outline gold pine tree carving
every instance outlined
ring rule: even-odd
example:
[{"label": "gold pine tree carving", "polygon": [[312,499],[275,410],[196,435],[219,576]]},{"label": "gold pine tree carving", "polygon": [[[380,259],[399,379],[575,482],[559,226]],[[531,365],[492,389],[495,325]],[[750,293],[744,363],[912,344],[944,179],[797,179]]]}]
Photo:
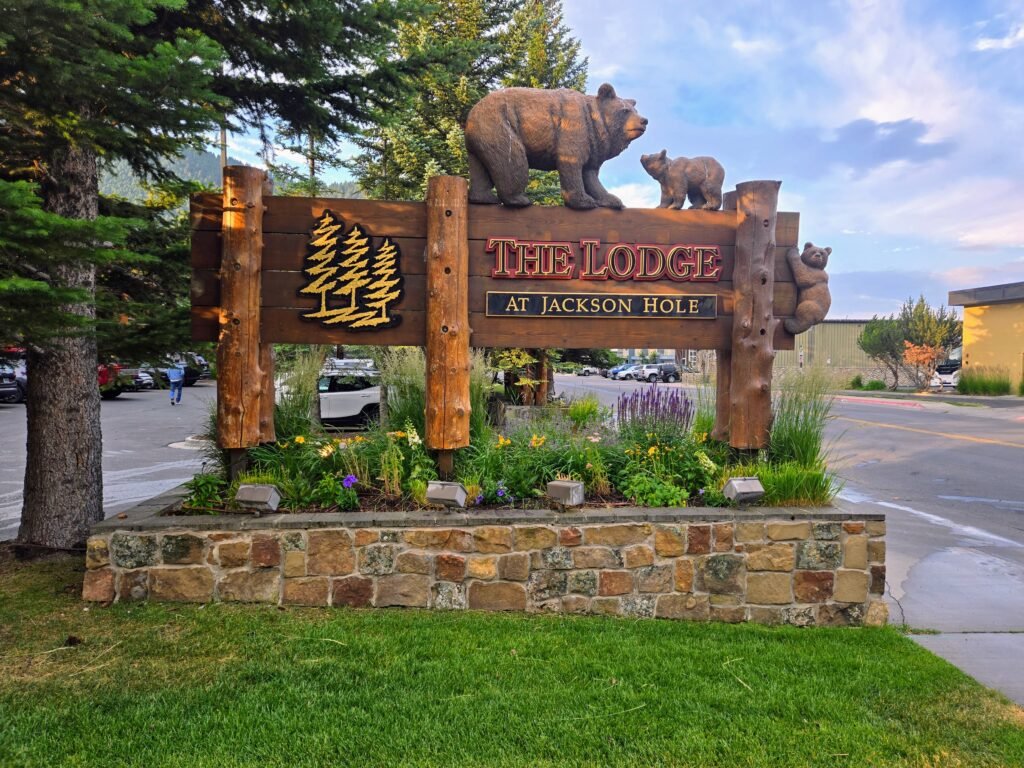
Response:
[{"label": "gold pine tree carving", "polygon": [[355,224],[347,235],[342,249],[338,256],[339,273],[337,277],[337,282],[332,294],[348,301],[348,306],[331,311],[331,316],[324,320],[325,324],[330,325],[342,323],[348,325],[363,316],[366,312],[357,313],[361,308],[359,304],[360,290],[370,284],[369,256],[371,244],[370,238],[359,225]]},{"label": "gold pine tree carving", "polygon": [[308,248],[309,252],[305,260],[310,264],[303,270],[310,279],[309,283],[299,289],[300,294],[320,295],[320,308],[316,311],[302,314],[306,318],[324,318],[332,316],[334,310],[329,310],[327,304],[327,296],[337,285],[336,275],[340,266],[337,261],[338,232],[343,228],[343,223],[333,212],[325,210],[312,234]]},{"label": "gold pine tree carving", "polygon": [[400,317],[389,315],[388,310],[401,299],[403,278],[398,274],[399,249],[389,238],[385,238],[376,254],[371,272],[371,279],[363,296],[363,307],[370,311],[362,314],[350,324],[353,329],[360,328],[391,327],[398,324]]}]

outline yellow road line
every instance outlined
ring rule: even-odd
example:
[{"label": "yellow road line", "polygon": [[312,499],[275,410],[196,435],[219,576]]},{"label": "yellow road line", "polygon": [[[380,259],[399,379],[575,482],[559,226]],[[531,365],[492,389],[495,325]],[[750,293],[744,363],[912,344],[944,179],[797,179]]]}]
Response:
[{"label": "yellow road line", "polygon": [[867,426],[899,430],[963,441],[1007,447],[1024,449],[1024,444],[959,434],[939,432],[923,429],[877,422],[840,416],[834,418]]}]

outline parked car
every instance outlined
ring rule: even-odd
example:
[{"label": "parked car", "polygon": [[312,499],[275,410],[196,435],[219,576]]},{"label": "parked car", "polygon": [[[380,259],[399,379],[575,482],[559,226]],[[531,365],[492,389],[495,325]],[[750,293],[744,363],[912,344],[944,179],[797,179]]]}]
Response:
[{"label": "parked car", "polygon": [[324,424],[339,426],[346,425],[365,425],[380,418],[380,387],[379,372],[369,369],[323,374],[319,380],[318,387],[320,400],[321,420]]},{"label": "parked car", "polygon": [[658,363],[656,364],[647,364],[640,367],[633,374],[633,378],[639,381],[646,381],[653,383],[660,381],[674,382],[679,380],[679,368],[673,363]]},{"label": "parked car", "polygon": [[138,391],[152,389],[155,387],[155,382],[152,376],[149,372],[136,368],[130,368],[121,370],[122,375],[131,379],[132,381],[131,391]]},{"label": "parked car", "polygon": [[20,400],[19,395],[20,391],[14,367],[0,363],[0,402],[17,402]]},{"label": "parked car", "polygon": [[929,384],[929,389],[933,391],[955,391],[958,385],[961,369],[961,361],[947,361],[938,365],[935,370]]},{"label": "parked car", "polygon": [[576,374],[581,376],[600,375],[600,369],[594,366],[585,365],[576,370]]},{"label": "parked car", "polygon": [[375,365],[373,360],[368,358],[341,358],[327,357],[324,362],[321,371],[322,375],[338,372],[348,372],[354,370],[361,370],[374,369]]},{"label": "parked car", "polygon": [[132,377],[124,374],[121,366],[116,363],[97,364],[97,377],[101,398],[107,400],[114,399],[124,392],[134,390],[134,381]]},{"label": "parked car", "polygon": [[674,363],[659,363],[660,377],[663,382],[670,383],[674,383],[680,380],[680,368]]},{"label": "parked car", "polygon": [[634,375],[638,372],[641,367],[640,365],[632,365],[621,368],[611,378],[618,380],[625,380],[634,378]]}]

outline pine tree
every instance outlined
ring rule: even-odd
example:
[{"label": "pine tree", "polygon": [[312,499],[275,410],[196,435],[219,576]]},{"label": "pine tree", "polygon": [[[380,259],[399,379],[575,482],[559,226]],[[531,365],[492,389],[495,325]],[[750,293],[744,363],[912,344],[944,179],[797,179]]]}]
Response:
[{"label": "pine tree", "polygon": [[325,324],[350,324],[353,320],[358,319],[359,299],[360,289],[370,284],[369,271],[369,253],[371,245],[370,238],[356,223],[348,233],[343,248],[338,257],[340,271],[337,277],[337,285],[331,293],[336,296],[348,299],[349,305],[329,312],[330,317],[324,320]]},{"label": "pine tree", "polygon": [[388,311],[401,297],[403,279],[398,272],[399,249],[389,238],[385,238],[377,252],[374,261],[371,280],[363,297],[365,301],[364,306],[379,313],[367,313],[351,323],[351,328],[392,327],[400,323],[401,317],[396,315],[389,316]]},{"label": "pine tree", "polygon": [[324,211],[313,234],[309,247],[310,254],[305,259],[312,265],[304,267],[303,271],[310,277],[311,282],[299,289],[301,294],[320,295],[320,310],[308,313],[303,313],[303,317],[312,319],[330,317],[331,313],[327,305],[327,296],[339,284],[336,276],[340,266],[338,259],[338,231],[343,228],[343,223],[331,211]]}]

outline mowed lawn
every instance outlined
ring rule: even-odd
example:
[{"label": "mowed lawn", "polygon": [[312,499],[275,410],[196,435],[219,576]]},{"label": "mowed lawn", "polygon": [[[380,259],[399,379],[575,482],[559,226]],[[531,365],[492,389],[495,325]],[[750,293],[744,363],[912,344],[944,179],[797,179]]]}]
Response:
[{"label": "mowed lawn", "polygon": [[77,558],[60,557],[29,563],[0,563],[0,766],[554,766],[971,766],[1024,766],[1024,712],[892,630],[806,630],[588,618],[326,609],[283,610],[262,606],[85,605],[78,600],[83,565]]}]

